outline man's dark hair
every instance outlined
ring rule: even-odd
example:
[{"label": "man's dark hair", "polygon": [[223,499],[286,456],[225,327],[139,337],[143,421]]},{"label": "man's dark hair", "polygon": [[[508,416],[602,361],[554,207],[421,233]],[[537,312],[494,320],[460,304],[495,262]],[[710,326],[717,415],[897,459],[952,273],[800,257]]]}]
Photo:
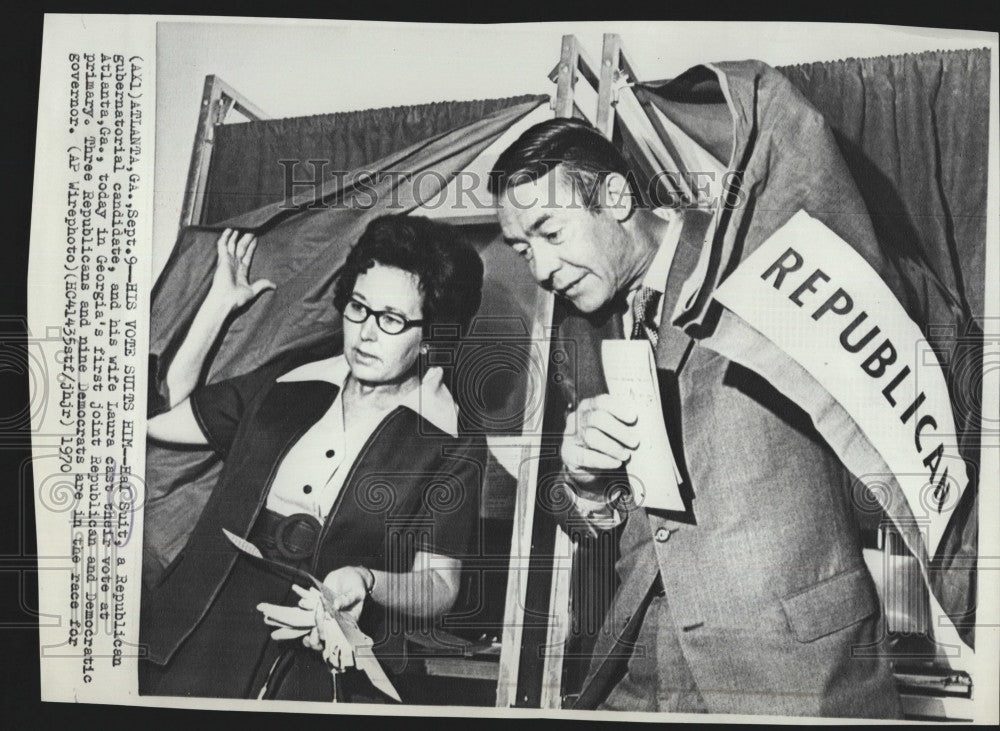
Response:
[{"label": "man's dark hair", "polygon": [[344,264],[337,273],[334,288],[334,305],[342,313],[353,292],[357,277],[376,264],[398,268],[414,274],[418,278],[421,295],[425,335],[430,336],[443,325],[461,328],[458,332],[465,332],[480,305],[483,276],[483,263],[475,249],[464,240],[456,227],[422,217],[405,215],[385,215],[372,220],[349,253]]},{"label": "man's dark hair", "polygon": [[574,202],[577,195],[587,209],[598,207],[600,185],[610,173],[617,173],[625,177],[629,184],[634,205],[640,205],[642,200],[634,177],[623,155],[614,145],[587,122],[573,118],[557,118],[540,123],[528,129],[499,156],[489,176],[488,189],[494,196],[499,196],[511,187],[536,181],[560,165],[574,188]]}]

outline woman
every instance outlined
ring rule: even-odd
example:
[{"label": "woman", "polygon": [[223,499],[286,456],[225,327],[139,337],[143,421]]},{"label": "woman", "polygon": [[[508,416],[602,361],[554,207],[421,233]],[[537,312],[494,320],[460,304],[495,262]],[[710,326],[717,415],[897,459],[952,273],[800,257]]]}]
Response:
[{"label": "woman", "polygon": [[[451,336],[467,326],[479,305],[483,268],[479,257],[450,226],[415,217],[389,215],[371,222],[337,274],[333,303],[343,315],[343,356],[301,364],[286,359],[232,379],[195,389],[205,358],[231,313],[275,286],[265,279],[250,283],[248,273],[256,244],[254,237],[227,230],[218,238],[218,262],[212,285],[168,371],[166,381],[171,409],[149,420],[148,437],[173,444],[209,445],[226,460],[220,478],[185,548],[143,598],[141,639],[150,652],[141,674],[140,692],[149,694],[330,700],[334,691],[315,630],[298,643],[274,639],[304,634],[280,628],[273,639],[257,608],[261,605],[273,625],[280,605],[314,606],[315,598],[293,590],[289,579],[235,550],[222,529],[252,541],[268,557],[320,577],[375,643],[376,654],[389,671],[399,667],[404,629],[426,623],[449,609],[457,597],[462,555],[468,551],[477,524],[483,441],[458,435],[458,410],[436,366],[420,370],[420,357],[442,329]],[[345,673],[337,691],[353,688],[353,699],[384,699],[357,673]]]}]

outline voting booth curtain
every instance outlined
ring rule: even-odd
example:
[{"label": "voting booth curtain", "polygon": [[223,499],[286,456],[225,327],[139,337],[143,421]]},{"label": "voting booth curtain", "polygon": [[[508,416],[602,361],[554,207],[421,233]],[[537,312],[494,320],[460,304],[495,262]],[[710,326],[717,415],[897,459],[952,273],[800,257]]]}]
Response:
[{"label": "voting booth curtain", "polygon": [[[695,337],[713,338],[723,347],[726,314],[712,298],[740,264],[802,208],[851,245],[878,274],[926,339],[926,344],[904,342],[910,359],[914,348],[926,347],[935,354],[945,375],[956,431],[944,438],[955,442],[968,471],[968,486],[952,513],[940,543],[928,558],[931,587],[966,641],[972,643],[977,545],[977,499],[982,366],[990,58],[986,49],[806,64],[774,70],[755,62],[711,64],[695,68],[668,83],[637,89],[637,97],[654,106],[705,150],[740,175],[732,206],[721,214],[701,287],[674,320]],[[782,380],[774,361],[775,372],[764,376]]]},{"label": "voting booth curtain", "polygon": [[311,181],[317,175],[326,180],[336,173],[361,169],[412,145],[428,141],[443,132],[457,129],[519,104],[530,103],[538,97],[522,96],[512,98],[438,103],[221,125],[216,127],[201,224],[214,224],[232,217],[283,200],[287,175],[301,181]]},{"label": "voting booth curtain", "polygon": [[[373,218],[388,213],[404,213],[431,199],[510,127],[548,99],[540,96],[478,102],[429,105],[347,115],[258,122],[217,127],[205,219],[209,224],[184,228],[153,290],[150,339],[149,412],[153,414],[166,408],[161,379],[211,283],[218,233],[225,227],[257,232],[258,244],[250,277],[271,279],[278,286],[233,319],[208,359],[203,377],[210,383],[247,372],[291,352],[323,357],[337,352],[341,318],[331,305],[334,276],[350,247]],[[217,477],[221,461],[205,449],[171,449],[150,442],[147,454],[144,553],[144,580],[153,582],[185,543]],[[468,233],[477,249],[489,249],[484,307],[505,310],[517,321],[530,322],[535,287],[530,281],[518,282],[503,274],[514,260],[504,246],[489,246],[496,233],[473,228]],[[274,161],[287,157],[329,160],[327,171],[336,172],[317,186],[305,185],[286,197],[281,169]],[[506,402],[485,405],[501,412],[512,407]],[[506,388],[503,397],[516,401],[518,389]],[[289,130],[301,132],[301,137],[282,138]]]}]

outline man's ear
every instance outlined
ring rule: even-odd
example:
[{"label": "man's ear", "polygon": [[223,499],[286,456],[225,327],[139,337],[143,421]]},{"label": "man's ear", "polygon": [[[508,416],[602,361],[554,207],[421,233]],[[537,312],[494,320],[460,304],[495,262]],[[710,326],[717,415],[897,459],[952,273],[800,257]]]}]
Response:
[{"label": "man's ear", "polygon": [[619,222],[623,222],[631,216],[635,203],[630,186],[626,178],[622,174],[612,172],[605,176],[602,187],[602,197],[601,205]]}]

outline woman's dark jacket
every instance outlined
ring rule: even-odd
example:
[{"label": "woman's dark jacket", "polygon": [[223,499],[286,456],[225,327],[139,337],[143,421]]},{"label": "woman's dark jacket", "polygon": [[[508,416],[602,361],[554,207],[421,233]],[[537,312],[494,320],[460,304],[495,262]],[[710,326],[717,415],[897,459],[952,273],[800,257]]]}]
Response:
[{"label": "woman's dark jacket", "polygon": [[[283,361],[200,389],[191,396],[192,409],[212,448],[221,454],[226,465],[186,546],[166,569],[156,584],[143,591],[140,634],[151,661],[165,665],[206,614],[240,555],[223,533],[223,528],[246,539],[264,507],[270,486],[285,453],[333,404],[339,387],[325,380],[275,381],[290,366]],[[373,432],[353,465],[323,528],[320,545],[310,569],[320,580],[337,567],[358,565],[389,572],[409,572],[416,552],[425,551],[461,558],[478,544],[480,491],[485,473],[486,449],[483,438],[451,436],[408,407],[400,406],[386,416]],[[397,621],[391,621],[384,608],[366,604],[360,627],[373,638],[379,655],[395,655],[403,643]]]}]

